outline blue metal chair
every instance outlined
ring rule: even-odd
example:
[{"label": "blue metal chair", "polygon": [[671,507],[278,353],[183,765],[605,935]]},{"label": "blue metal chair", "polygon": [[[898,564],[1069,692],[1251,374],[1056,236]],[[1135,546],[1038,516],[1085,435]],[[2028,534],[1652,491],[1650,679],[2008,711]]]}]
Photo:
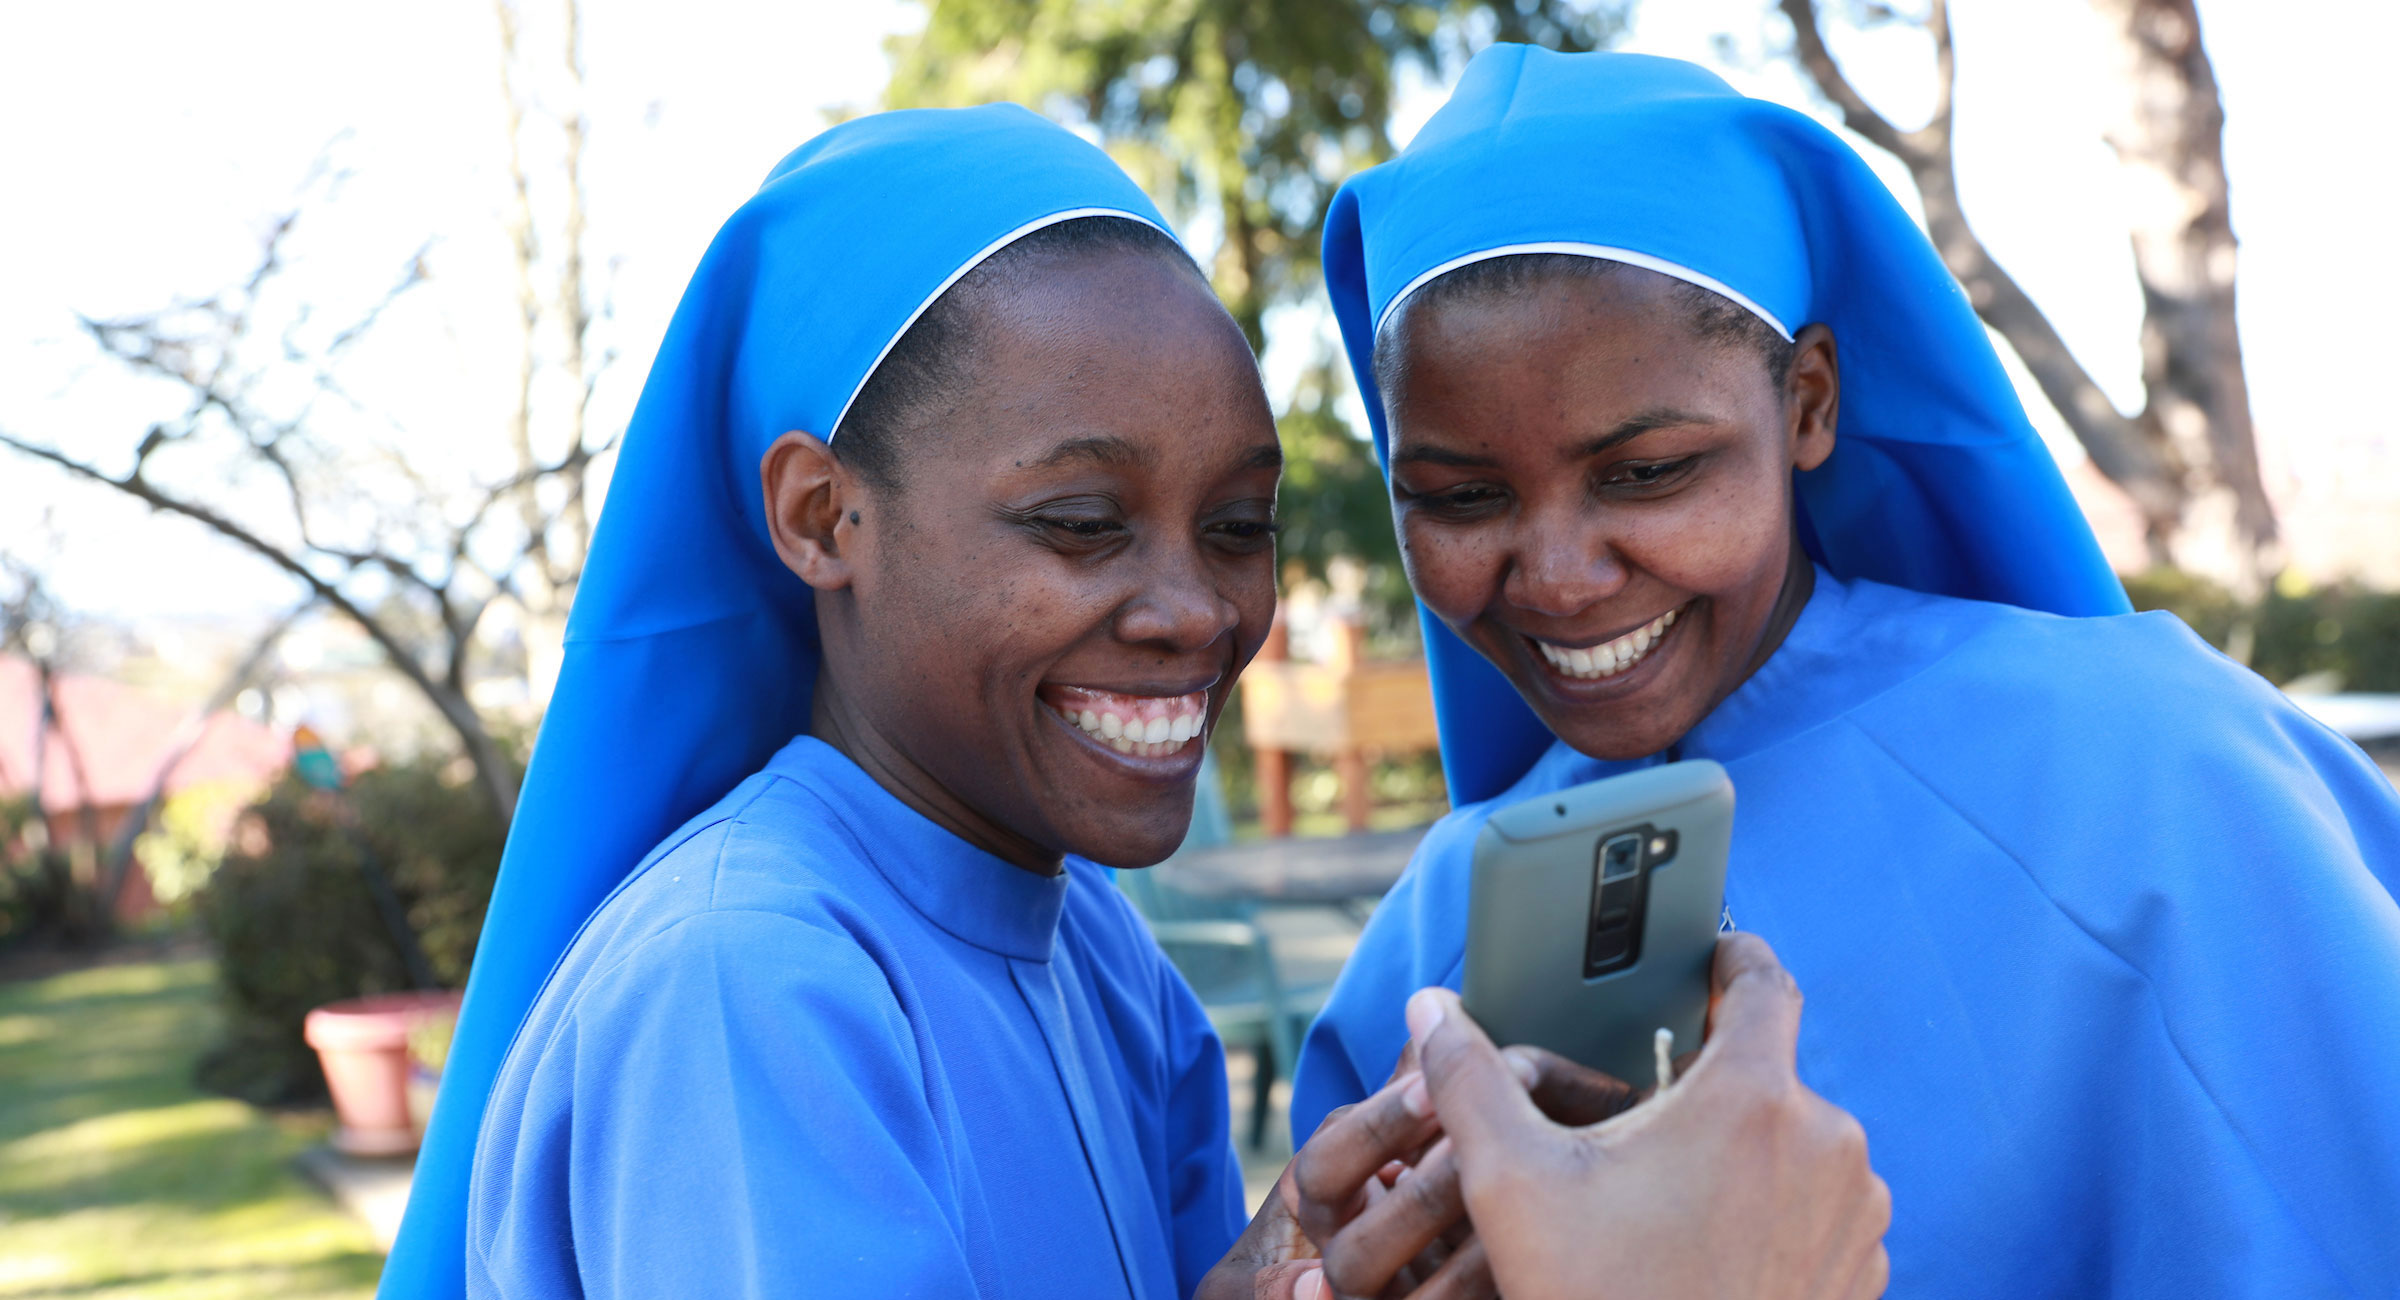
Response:
[{"label": "blue metal chair", "polygon": [[[1118,886],[1148,922],[1161,947],[1199,997],[1221,1039],[1229,1046],[1248,1046],[1259,1062],[1253,1081],[1249,1143],[1262,1144],[1271,1107],[1270,1093],[1278,1072],[1296,1064],[1299,1042],[1328,995],[1338,962],[1329,969],[1279,969],[1271,925],[1262,925],[1264,907],[1250,899],[1202,897],[1167,887],[1149,868],[1115,872]],[[1231,839],[1229,822],[1212,755],[1205,759],[1199,780],[1192,828],[1178,853],[1220,845]]]}]

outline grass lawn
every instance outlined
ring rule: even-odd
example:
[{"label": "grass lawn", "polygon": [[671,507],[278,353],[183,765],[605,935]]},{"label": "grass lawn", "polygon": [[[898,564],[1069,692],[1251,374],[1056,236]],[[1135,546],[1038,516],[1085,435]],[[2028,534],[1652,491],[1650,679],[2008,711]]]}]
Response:
[{"label": "grass lawn", "polygon": [[300,1180],[289,1159],[324,1134],[328,1119],[275,1115],[197,1090],[190,1081],[194,1060],[211,1042],[218,1023],[211,965],[205,958],[109,964],[43,978],[0,983],[0,1297],[242,1297],[369,1297],[382,1259],[368,1233]]}]

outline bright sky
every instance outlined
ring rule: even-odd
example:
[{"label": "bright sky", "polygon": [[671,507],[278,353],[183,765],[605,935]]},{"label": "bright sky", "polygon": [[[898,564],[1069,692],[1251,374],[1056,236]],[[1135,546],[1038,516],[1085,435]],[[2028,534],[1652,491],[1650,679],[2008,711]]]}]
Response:
[{"label": "bright sky", "polygon": [[[362,396],[408,431],[422,455],[451,467],[490,466],[515,367],[510,274],[499,220],[507,199],[493,9],[473,0],[372,7],[272,0],[200,7],[157,0],[87,0],[0,10],[0,176],[10,178],[0,235],[0,427],[120,465],[162,398],[94,355],[75,318],[137,312],[219,290],[248,269],[267,219],[291,207],[314,158],[329,156],[349,174],[336,200],[309,216],[298,271],[329,300],[362,300],[430,239],[433,281],[380,329],[377,367],[357,379]],[[2369,0],[2294,7],[2202,0],[2209,45],[2225,92],[2236,223],[2244,239],[2242,321],[2257,419],[2272,460],[2288,474],[2385,482],[2400,513],[2400,430],[2375,376],[2400,346],[2388,304],[2400,297],[2400,241],[2392,240],[2387,85],[2400,41],[2400,7]],[[621,421],[681,287],[715,227],[783,153],[823,126],[826,107],[873,104],[884,75],[881,39],[922,19],[900,0],[829,0],[815,4],[587,0],[592,228],[586,256],[606,268],[621,361],[603,391],[598,418]],[[2080,0],[1957,0],[1961,185],[1971,220],[2121,404],[2138,402],[2137,302],[2111,158],[2097,137],[2099,77]],[[278,606],[290,597],[286,579],[193,529],[0,453],[0,547],[45,560],[69,605],[131,617]],[[1709,61],[1749,93],[1808,104],[1794,73],[1758,52],[1783,30],[1766,0],[1649,0],[1630,47]],[[1836,42],[1858,82],[1904,126],[1922,119],[1931,77],[1921,37],[1897,32]],[[1711,38],[1729,32],[1755,67],[1724,67]],[[530,47],[544,52],[551,19],[531,0]],[[1429,90],[1406,106],[1410,129],[1439,102]],[[1271,356],[1271,372],[1289,371],[1305,342]]]}]

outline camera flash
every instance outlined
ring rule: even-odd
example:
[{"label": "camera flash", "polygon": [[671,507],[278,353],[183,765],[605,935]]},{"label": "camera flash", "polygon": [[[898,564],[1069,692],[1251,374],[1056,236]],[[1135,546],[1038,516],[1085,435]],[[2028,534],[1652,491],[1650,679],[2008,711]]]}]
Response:
[{"label": "camera flash", "polygon": [[1667,851],[1668,843],[1665,837],[1661,836],[1652,838],[1649,845],[1650,852],[1654,855],[1662,855]]}]

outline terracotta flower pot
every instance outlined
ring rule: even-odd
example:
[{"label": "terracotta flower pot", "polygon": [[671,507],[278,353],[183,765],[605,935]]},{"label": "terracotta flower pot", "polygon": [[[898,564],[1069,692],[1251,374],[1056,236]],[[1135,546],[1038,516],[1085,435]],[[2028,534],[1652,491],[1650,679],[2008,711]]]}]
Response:
[{"label": "terracotta flower pot", "polygon": [[409,1103],[408,1031],[429,1016],[456,1015],[461,995],[453,990],[383,995],[332,1003],[309,1012],[304,1025],[305,1040],[318,1052],[339,1122],[331,1141],[336,1150],[353,1155],[400,1155],[416,1150],[421,1136]]}]

